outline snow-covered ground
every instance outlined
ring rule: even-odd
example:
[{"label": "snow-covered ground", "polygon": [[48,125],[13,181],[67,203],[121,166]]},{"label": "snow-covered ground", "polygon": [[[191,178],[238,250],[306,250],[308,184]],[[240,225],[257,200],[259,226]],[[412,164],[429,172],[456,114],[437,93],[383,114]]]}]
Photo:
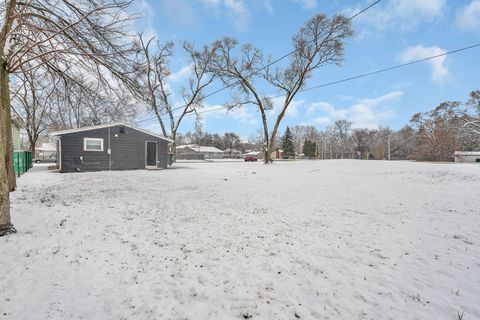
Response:
[{"label": "snow-covered ground", "polygon": [[439,319],[466,320],[480,319],[480,166],[476,165],[345,160],[281,162],[266,166],[260,163],[182,163],[169,170],[58,174],[36,168],[20,178],[18,191],[12,194],[12,215],[18,234],[0,238],[0,319],[383,319]]}]

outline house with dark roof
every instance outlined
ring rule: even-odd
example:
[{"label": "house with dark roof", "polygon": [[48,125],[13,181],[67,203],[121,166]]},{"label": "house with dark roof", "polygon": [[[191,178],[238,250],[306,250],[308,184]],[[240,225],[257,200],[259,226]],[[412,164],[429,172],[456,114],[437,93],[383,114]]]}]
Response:
[{"label": "house with dark roof", "polygon": [[99,171],[106,170],[163,169],[167,168],[169,161],[168,149],[173,140],[158,134],[153,133],[146,130],[122,123],[114,123],[61,131],[51,132],[50,136],[58,140],[58,158],[57,164],[61,172]]}]

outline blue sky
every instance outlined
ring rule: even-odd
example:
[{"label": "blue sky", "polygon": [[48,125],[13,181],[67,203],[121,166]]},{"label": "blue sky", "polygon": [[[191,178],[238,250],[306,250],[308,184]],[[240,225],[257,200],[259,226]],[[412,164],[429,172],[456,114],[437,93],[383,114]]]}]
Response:
[{"label": "blue sky", "polygon": [[[380,125],[398,129],[408,122],[413,113],[431,110],[444,100],[466,100],[470,91],[480,88],[480,47],[400,69],[299,94],[282,122],[281,133],[287,125],[310,124],[321,130],[337,119],[347,119],[353,121],[355,127],[375,128]],[[384,0],[353,20],[354,37],[348,40],[345,47],[345,60],[341,66],[328,66],[318,70],[307,83],[307,87],[326,83],[453,50],[480,42],[480,0]],[[292,50],[290,38],[307,19],[320,12],[328,14],[341,13],[351,16],[375,1],[305,0],[146,0],[139,3],[143,15],[135,27],[149,36],[155,36],[161,41],[192,41],[199,45],[209,43],[225,36],[234,37],[242,43],[252,43],[261,49],[265,55],[277,58]],[[261,127],[259,114],[253,105],[238,110],[203,113],[201,119],[204,131],[222,133],[234,130],[244,139]],[[171,87],[175,90],[182,86],[188,76],[188,63],[181,50],[177,50],[172,65]],[[205,100],[204,110],[217,108],[230,99],[230,91],[226,90]],[[194,119],[190,116],[181,127],[180,132],[194,130]],[[140,122],[142,126],[158,132],[158,124],[154,120]],[[265,95],[277,95],[276,91],[268,87],[260,87]],[[270,112],[269,119],[271,128],[276,114],[275,109]],[[220,84],[205,90],[207,94],[218,88]]]}]

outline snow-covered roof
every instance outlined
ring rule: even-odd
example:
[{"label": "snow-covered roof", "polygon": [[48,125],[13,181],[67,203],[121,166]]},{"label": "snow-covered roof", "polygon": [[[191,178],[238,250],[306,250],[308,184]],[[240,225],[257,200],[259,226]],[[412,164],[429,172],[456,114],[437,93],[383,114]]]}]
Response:
[{"label": "snow-covered roof", "polygon": [[223,151],[225,152],[240,153],[242,152],[238,150],[233,148],[233,149],[228,148]]},{"label": "snow-covered roof", "polygon": [[187,145],[181,145],[176,147],[177,150],[181,150],[187,148],[197,148],[200,146],[196,144],[189,144]]},{"label": "snow-covered roof", "polygon": [[12,124],[13,124],[18,128],[25,128],[25,125],[23,121],[18,114],[16,114],[16,112],[12,114],[11,119]]},{"label": "snow-covered roof", "polygon": [[209,146],[202,146],[194,144],[190,144],[192,145],[183,145],[176,147],[177,150],[181,150],[187,148],[188,148],[196,152],[202,152],[219,153],[223,153],[225,152],[215,147]]},{"label": "snow-covered roof", "polygon": [[480,151],[456,151],[455,150],[454,155],[463,156],[480,156]]},{"label": "snow-covered roof", "polygon": [[250,151],[244,154],[245,155],[250,155],[255,156],[261,154],[261,152],[259,151]]},{"label": "snow-covered roof", "polygon": [[151,135],[169,142],[173,142],[173,140],[166,137],[162,135],[157,134],[141,128],[135,127],[135,126],[119,122],[117,123],[91,126],[73,129],[59,131],[51,132],[50,135],[53,136],[59,136],[67,134],[98,129],[119,126],[123,126],[131,128],[137,130],[146,134]]}]

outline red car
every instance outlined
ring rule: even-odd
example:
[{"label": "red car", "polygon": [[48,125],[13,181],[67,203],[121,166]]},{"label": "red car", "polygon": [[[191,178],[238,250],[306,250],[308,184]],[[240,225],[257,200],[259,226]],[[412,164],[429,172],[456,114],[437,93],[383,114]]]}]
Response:
[{"label": "red car", "polygon": [[258,160],[255,156],[249,155],[248,155],[244,157],[244,161],[247,162],[256,162]]}]

